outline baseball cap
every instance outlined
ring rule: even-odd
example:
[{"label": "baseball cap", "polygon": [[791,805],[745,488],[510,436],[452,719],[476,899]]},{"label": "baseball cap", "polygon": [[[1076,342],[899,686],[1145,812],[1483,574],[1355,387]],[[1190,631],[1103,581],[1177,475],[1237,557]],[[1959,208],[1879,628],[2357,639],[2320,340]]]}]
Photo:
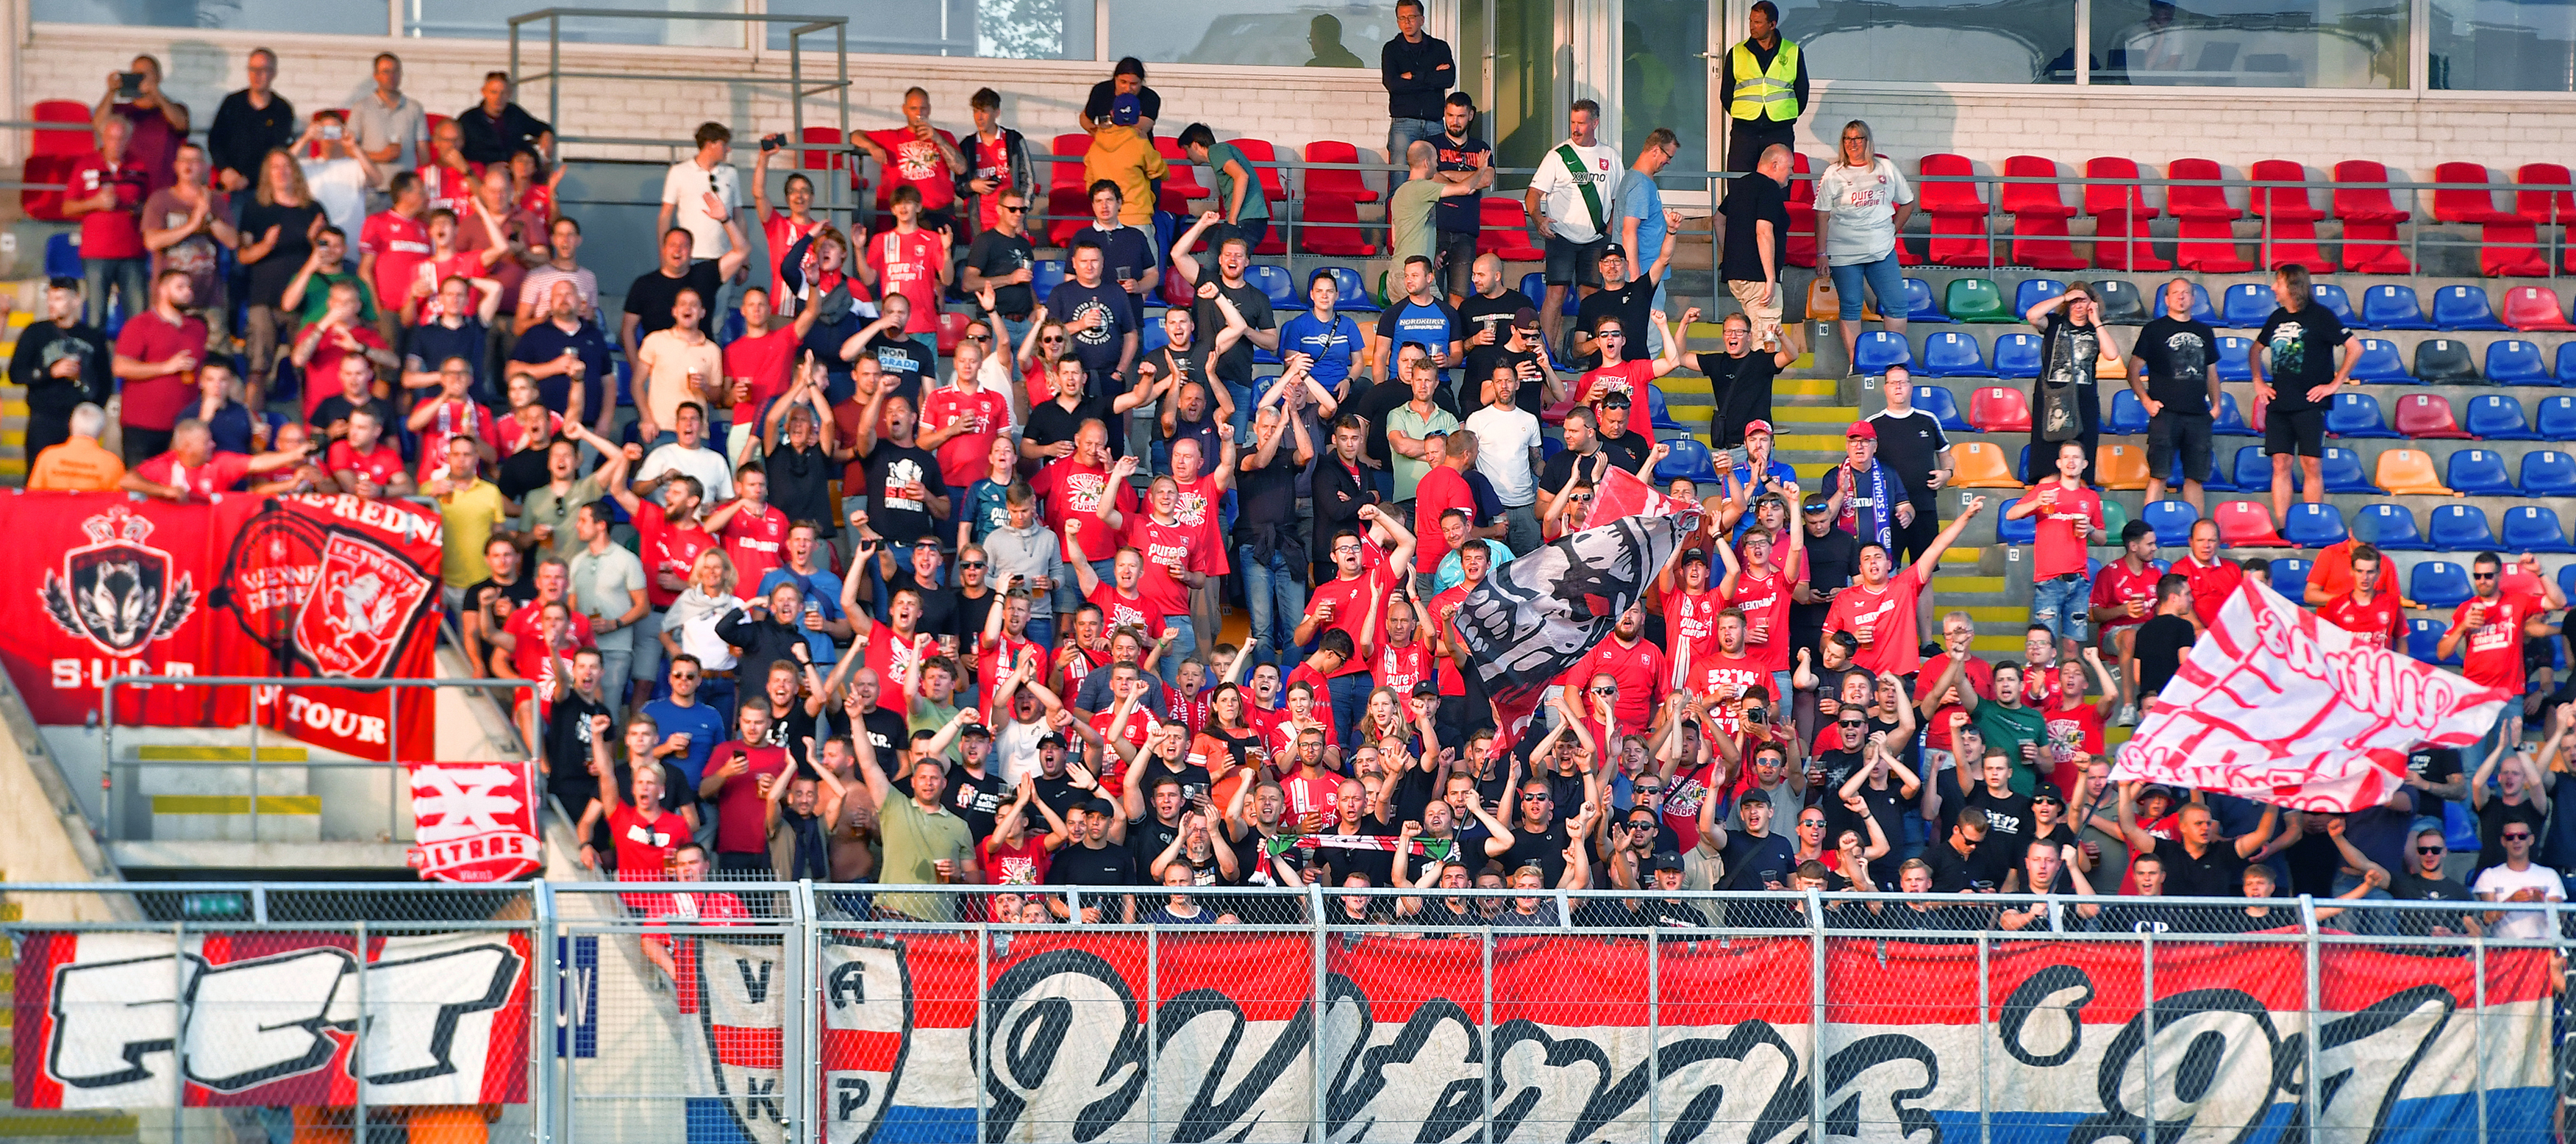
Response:
[{"label": "baseball cap", "polygon": [[1850,426],[1846,433],[1847,439],[1863,439],[1874,440],[1878,437],[1875,428],[1867,420],[1856,422]]},{"label": "baseball cap", "polygon": [[1683,871],[1683,864],[1677,855],[1666,853],[1658,853],[1650,858],[1646,864],[1646,873],[1658,873],[1668,871],[1679,872]]},{"label": "baseball cap", "polygon": [[1684,564],[1695,562],[1706,564],[1709,555],[1703,548],[1692,547],[1683,554],[1682,560]]},{"label": "baseball cap", "polygon": [[1743,435],[1747,437],[1756,434],[1770,435],[1774,432],[1771,424],[1766,420],[1757,419],[1748,423],[1743,430]]},{"label": "baseball cap", "polygon": [[1061,735],[1053,731],[1049,731],[1040,735],[1037,741],[1037,746],[1042,747],[1052,744],[1062,746],[1066,743]]},{"label": "baseball cap", "polygon": [[993,732],[979,721],[967,722],[960,730],[961,737],[978,737],[986,739],[994,738]]},{"label": "baseball cap", "polygon": [[1632,404],[1630,395],[1624,390],[1610,390],[1592,403],[1599,408],[1629,408]]},{"label": "baseball cap", "polygon": [[1752,805],[1757,804],[1769,807],[1771,800],[1769,794],[1762,788],[1756,787],[1748,790],[1739,797],[1739,805]]},{"label": "baseball cap", "polygon": [[1436,681],[1426,679],[1417,683],[1411,691],[1411,695],[1417,697],[1438,697],[1440,693]]},{"label": "baseball cap", "polygon": [[1511,320],[1514,326],[1523,329],[1537,329],[1541,326],[1540,316],[1535,308],[1524,306],[1515,311]]},{"label": "baseball cap", "polygon": [[2137,795],[2138,800],[2142,801],[2149,796],[2160,795],[2168,800],[2177,802],[2181,801],[2179,795],[2171,788],[2162,784],[2149,783],[2140,788]]},{"label": "baseball cap", "polygon": [[1112,122],[1119,125],[1136,125],[1141,119],[1141,101],[1137,96],[1130,94],[1117,96],[1113,102],[1110,118]]},{"label": "baseball cap", "polygon": [[1627,253],[1621,244],[1613,242],[1605,244],[1598,257],[1604,259],[1613,257],[1627,258]]}]

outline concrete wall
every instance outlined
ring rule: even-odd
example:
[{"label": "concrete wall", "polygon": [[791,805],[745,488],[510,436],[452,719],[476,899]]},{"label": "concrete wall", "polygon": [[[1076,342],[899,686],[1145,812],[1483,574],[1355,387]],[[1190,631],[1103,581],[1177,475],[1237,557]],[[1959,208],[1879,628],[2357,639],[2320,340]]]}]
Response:
[{"label": "concrete wall", "polygon": [[[91,834],[88,820],[12,682],[0,674],[0,754],[0,805],[12,808],[8,830],[0,830],[0,873],[10,882],[71,884],[119,880],[116,872]],[[7,899],[19,908],[18,920],[35,923],[132,921],[140,918],[130,897],[120,894],[22,894]]]}]

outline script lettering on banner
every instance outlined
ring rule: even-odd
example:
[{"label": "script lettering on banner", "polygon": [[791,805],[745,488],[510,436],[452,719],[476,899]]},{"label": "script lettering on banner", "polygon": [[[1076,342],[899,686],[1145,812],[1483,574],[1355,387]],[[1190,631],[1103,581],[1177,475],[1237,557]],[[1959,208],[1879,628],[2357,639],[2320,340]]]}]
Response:
[{"label": "script lettering on banner", "polygon": [[407,862],[425,877],[454,882],[499,882],[515,880],[537,869],[541,859],[534,809],[536,796],[532,762],[422,762],[407,763],[410,799],[415,821],[415,843],[407,852]]},{"label": "script lettering on banner", "polygon": [[2112,777],[2218,791],[2313,812],[2353,812],[2382,804],[2404,782],[2407,754],[2421,744],[2455,747],[2471,745],[2492,728],[2510,695],[2386,648],[2374,647],[2250,579],[2229,597],[2113,764]]},{"label": "script lettering on banner", "polygon": [[[490,933],[370,939],[364,952],[366,981],[359,988],[359,953],[348,934],[261,931],[221,934],[115,933],[38,931],[19,935],[13,1074],[18,1108],[117,1109],[224,1106],[350,1105],[357,1096],[353,1069],[364,1069],[371,1105],[517,1103],[527,1100],[529,945],[523,935]],[[364,1027],[363,1060],[352,1060],[359,1028]]]},{"label": "script lettering on banner", "polygon": [[[2482,992],[2473,959],[2328,945],[2320,954],[2325,1013],[2306,1013],[2304,951],[2295,946],[2159,941],[2152,1009],[2133,943],[1999,942],[1983,970],[1957,946],[1828,938],[1829,1022],[1814,1025],[1812,947],[1804,940],[1667,934],[1652,957],[1643,941],[1584,937],[1496,937],[1487,967],[1474,938],[1329,940],[1316,1005],[1314,947],[1302,935],[1142,935],[1050,930],[997,934],[915,933],[881,941],[829,935],[819,948],[814,1091],[828,1144],[867,1144],[874,1137],[951,1144],[1093,1140],[1307,1141],[1318,1110],[1331,1141],[1579,1140],[1628,1144],[1800,1144],[1820,1095],[1826,1138],[1930,1143],[1978,1138],[1982,1108],[2011,1112],[2014,1138],[2036,1144],[2244,1139],[2259,1131],[2304,1131],[2306,1038],[2317,1037],[2319,1129],[2376,1144],[2439,1144],[2486,1126],[2490,1143],[2545,1144],[2551,1139],[2551,973],[2545,949],[2491,947]],[[719,1093],[743,1138],[779,1144],[790,1116],[779,1025],[795,989],[780,947],[704,939],[696,973],[704,993],[692,1091]]]}]

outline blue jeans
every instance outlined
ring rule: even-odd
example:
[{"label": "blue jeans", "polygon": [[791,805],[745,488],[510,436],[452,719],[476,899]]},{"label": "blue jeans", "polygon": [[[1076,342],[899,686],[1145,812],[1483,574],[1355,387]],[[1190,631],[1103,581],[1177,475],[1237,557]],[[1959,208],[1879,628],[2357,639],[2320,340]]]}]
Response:
[{"label": "blue jeans", "polygon": [[1054,621],[1052,615],[1040,616],[1032,615],[1027,622],[1024,634],[1029,641],[1037,644],[1051,653],[1054,649]]},{"label": "blue jeans", "polygon": [[93,327],[104,329],[108,326],[109,290],[112,285],[123,302],[121,315],[130,318],[148,310],[151,304],[148,295],[148,261],[142,258],[122,259],[83,259],[85,320]]},{"label": "blue jeans", "polygon": [[1375,685],[1373,675],[1365,670],[1329,678],[1328,683],[1336,733],[1345,751],[1351,750],[1359,723],[1366,713],[1368,700]]},{"label": "blue jeans", "polygon": [[1163,622],[1170,644],[1157,664],[1157,669],[1166,686],[1177,694],[1179,686],[1179,670],[1183,661],[1196,653],[1196,639],[1193,618],[1186,613],[1163,616]]},{"label": "blue jeans", "polygon": [[1844,321],[1857,321],[1863,317],[1863,301],[1861,287],[1865,281],[1882,317],[1904,320],[1906,310],[1905,291],[1902,272],[1896,253],[1892,251],[1874,262],[1830,266],[1830,274],[1839,297],[1839,318]]},{"label": "blue jeans", "polygon": [[1261,641],[1251,665],[1269,663],[1286,667],[1293,648],[1295,624],[1305,611],[1306,591],[1300,560],[1285,548],[1274,548],[1268,561],[1259,560],[1252,545],[1239,545],[1237,567],[1241,570],[1248,607],[1248,634]]},{"label": "blue jeans", "polygon": [[2030,623],[2048,628],[2061,639],[2082,645],[2087,639],[2090,591],[2089,579],[2080,574],[2052,578],[2034,583]]},{"label": "blue jeans", "polygon": [[1407,157],[1410,143],[1417,141],[1433,141],[1445,135],[1445,126],[1440,119],[1393,118],[1387,135],[1389,162],[1399,170],[1389,173],[1388,202],[1392,201],[1392,193],[1406,181]]}]

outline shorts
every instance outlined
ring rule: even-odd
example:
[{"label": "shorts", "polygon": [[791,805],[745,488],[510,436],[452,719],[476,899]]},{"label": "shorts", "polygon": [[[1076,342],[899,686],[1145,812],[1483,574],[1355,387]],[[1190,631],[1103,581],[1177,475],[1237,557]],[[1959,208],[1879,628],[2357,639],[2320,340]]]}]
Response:
[{"label": "shorts", "polygon": [[2031,611],[2031,623],[2048,629],[2062,640],[2080,644],[2086,641],[2088,633],[2088,611],[2091,589],[2087,578],[2079,573],[2039,581],[2034,584]]},{"label": "shorts", "polygon": [[1902,271],[1895,253],[1892,249],[1888,254],[1872,262],[1830,266],[1829,271],[1839,302],[1839,319],[1846,322],[1857,321],[1864,316],[1864,304],[1861,289],[1865,281],[1881,315],[1891,315],[1901,322],[1906,310],[1905,291]]},{"label": "shorts", "polygon": [[1608,241],[1606,236],[1579,243],[1551,234],[1545,241],[1544,281],[1549,286],[1570,285],[1600,287],[1604,284],[1599,268],[1600,253]]},{"label": "shorts", "polygon": [[1755,345],[1767,348],[1776,347],[1780,341],[1785,284],[1772,284],[1768,303],[1758,303],[1753,300],[1765,288],[1761,282],[1728,280],[1726,285],[1746,315],[1750,328],[1749,332]]},{"label": "shorts", "polygon": [[2151,418],[2146,464],[2152,477],[2163,478],[2172,473],[2176,450],[2181,454],[2181,480],[2205,482],[2209,477],[2213,460],[2213,417],[2209,414],[2184,414],[2165,411]]},{"label": "shorts", "polygon": [[2263,451],[2266,456],[2291,455],[2322,458],[2324,413],[2318,409],[2291,413],[2272,411],[2267,420]]}]

